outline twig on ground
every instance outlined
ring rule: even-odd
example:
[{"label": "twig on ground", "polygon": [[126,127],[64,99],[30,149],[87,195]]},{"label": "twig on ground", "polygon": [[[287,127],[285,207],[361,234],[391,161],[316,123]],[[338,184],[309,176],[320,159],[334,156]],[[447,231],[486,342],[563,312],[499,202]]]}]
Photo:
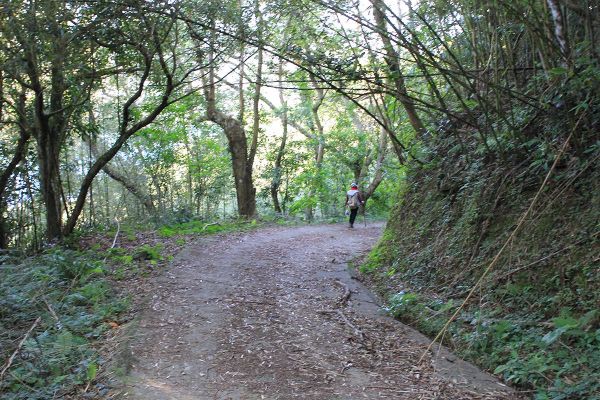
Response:
[{"label": "twig on ground", "polygon": [[205,231],[208,227],[213,226],[218,226],[222,225],[218,222],[212,222],[214,223],[209,223],[204,225],[202,229],[202,231]]},{"label": "twig on ground", "polygon": [[118,219],[116,217],[115,220],[117,224],[117,231],[115,235],[114,239],[110,248],[112,248],[111,249],[115,247],[118,236],[120,232],[120,223]]},{"label": "twig on ground", "polygon": [[15,356],[16,356],[31,333],[39,323],[41,321],[41,317],[38,317],[23,337],[19,343],[17,347],[13,353],[9,358],[6,363],[4,368],[0,372],[0,381],[1,383],[6,372],[11,366],[14,360]]},{"label": "twig on ground", "polygon": [[319,310],[316,312],[323,314],[336,314],[341,318],[344,323],[350,327],[354,331],[354,335],[359,337],[361,341],[365,341],[366,340],[366,336],[362,331],[362,330],[352,323],[342,311],[338,309],[334,310]]},{"label": "twig on ground", "polygon": [[56,313],[49,302],[44,298],[43,300],[47,307],[50,313],[55,320],[56,322],[57,329],[60,330],[62,329],[62,324],[58,317]]},{"label": "twig on ground", "polygon": [[339,286],[344,290],[344,294],[342,296],[337,302],[337,304],[341,307],[345,307],[351,295],[351,291],[346,284],[345,284],[338,279],[334,279],[334,283]]},{"label": "twig on ground", "polygon": [[[120,231],[120,223],[118,219],[116,217],[115,220],[117,224],[117,230],[115,235],[111,246],[109,249],[113,249],[115,247]],[[103,260],[103,263],[105,263],[108,257],[107,255]]]}]

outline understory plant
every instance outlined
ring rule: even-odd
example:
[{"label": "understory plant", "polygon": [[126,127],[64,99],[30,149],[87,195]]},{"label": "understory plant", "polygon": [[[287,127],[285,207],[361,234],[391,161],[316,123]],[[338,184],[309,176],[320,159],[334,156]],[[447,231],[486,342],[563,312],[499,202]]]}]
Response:
[{"label": "understory plant", "polygon": [[117,322],[121,313],[127,308],[127,300],[116,298],[106,279],[102,262],[90,254],[56,247],[36,256],[23,259],[19,257],[3,256],[0,267],[0,355],[5,361],[6,370],[0,382],[0,391],[4,400],[26,399],[77,398],[85,388],[89,396],[97,391],[107,390],[105,384],[100,383],[99,376],[105,369],[105,361],[100,355],[97,344]]}]

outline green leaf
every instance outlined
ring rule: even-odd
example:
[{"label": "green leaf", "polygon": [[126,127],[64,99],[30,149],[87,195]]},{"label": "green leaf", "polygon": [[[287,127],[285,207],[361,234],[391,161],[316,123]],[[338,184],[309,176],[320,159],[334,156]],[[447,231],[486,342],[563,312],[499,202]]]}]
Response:
[{"label": "green leaf", "polygon": [[567,326],[563,326],[561,327],[556,329],[546,334],[542,339],[543,342],[549,345],[555,342],[560,336],[566,332],[571,328]]},{"label": "green leaf", "polygon": [[495,374],[499,374],[505,371],[510,368],[510,365],[506,364],[502,365],[500,365],[495,369],[493,373]]},{"label": "green leaf", "polygon": [[598,314],[598,310],[591,310],[578,319],[578,327],[583,329],[587,327],[593,323],[596,318]]},{"label": "green leaf", "polygon": [[552,76],[553,75],[557,76],[564,75],[569,71],[565,68],[561,67],[557,67],[550,69],[549,72]]},{"label": "green leaf", "polygon": [[97,363],[93,362],[88,365],[87,370],[86,376],[89,381],[91,381],[95,379],[97,374],[98,368],[98,367]]},{"label": "green leaf", "polygon": [[555,318],[552,321],[555,327],[558,328],[563,328],[569,329],[578,327],[579,323],[580,322],[576,319],[570,316],[563,316]]},{"label": "green leaf", "polygon": [[478,104],[478,102],[472,99],[466,99],[464,102],[466,106],[470,109],[474,109]]}]

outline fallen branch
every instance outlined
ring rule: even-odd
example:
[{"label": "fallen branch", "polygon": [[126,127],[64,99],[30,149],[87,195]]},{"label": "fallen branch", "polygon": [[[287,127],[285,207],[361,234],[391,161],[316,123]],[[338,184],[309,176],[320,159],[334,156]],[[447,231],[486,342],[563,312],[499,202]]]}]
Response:
[{"label": "fallen branch", "polygon": [[31,333],[39,323],[41,321],[41,317],[38,317],[21,340],[13,353],[9,358],[6,363],[4,368],[0,372],[0,381],[1,383],[6,372],[11,366],[14,360],[15,356],[16,356]]},{"label": "fallen branch", "polygon": [[205,231],[208,227],[213,226],[217,226],[222,225],[218,222],[213,222],[215,223],[209,223],[203,226],[202,231]]},{"label": "fallen branch", "polygon": [[352,323],[347,317],[341,310],[337,309],[338,310],[319,310],[316,312],[323,314],[336,314],[341,318],[344,323],[350,327],[354,331],[354,335],[360,338],[361,342],[366,340],[366,336],[362,331],[362,330]]},{"label": "fallen branch", "polygon": [[342,296],[337,302],[337,303],[340,307],[344,307],[347,303],[350,298],[351,295],[351,291],[346,284],[335,278],[334,283],[339,286],[344,290],[344,294]]},{"label": "fallen branch", "polygon": [[116,217],[115,220],[117,224],[117,230],[112,244],[110,248],[112,248],[111,249],[115,247],[116,243],[120,230],[120,223],[118,219]]},{"label": "fallen branch", "polygon": [[62,324],[58,317],[56,313],[49,302],[44,298],[43,300],[47,307],[50,313],[55,320],[56,322],[57,329],[60,330],[62,329]]},{"label": "fallen branch", "polygon": [[[117,224],[117,230],[111,246],[109,249],[113,249],[115,247],[119,233],[120,233],[120,223],[118,219],[116,217],[115,220]],[[103,263],[106,263],[107,258],[108,260],[108,255],[103,259]]]}]

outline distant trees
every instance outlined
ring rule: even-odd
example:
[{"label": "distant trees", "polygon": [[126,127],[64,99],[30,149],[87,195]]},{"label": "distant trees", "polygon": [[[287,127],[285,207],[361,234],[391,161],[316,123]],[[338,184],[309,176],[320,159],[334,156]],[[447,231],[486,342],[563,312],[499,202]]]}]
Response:
[{"label": "distant trees", "polygon": [[[17,0],[2,6],[0,33],[0,241],[4,248],[11,242],[11,226],[18,220],[23,231],[53,240],[72,233],[82,218],[94,223],[94,199],[103,199],[104,222],[111,213],[111,193],[118,183],[146,214],[166,214],[177,208],[198,211],[209,195],[220,197],[226,215],[234,206],[239,216],[252,217],[268,202],[274,212],[304,212],[309,219],[319,211],[325,216],[337,213],[333,192],[357,179],[370,196],[389,174],[401,174],[399,164],[428,162],[427,144],[444,134],[468,156],[472,150],[508,160],[516,153],[546,158],[580,115],[582,129],[572,141],[579,154],[593,148],[593,132],[597,129],[599,8],[595,3],[523,2],[518,6],[508,2],[437,1],[433,2],[284,2],[187,0],[154,3],[144,2]],[[231,181],[223,178],[221,152],[214,161],[214,176],[208,178],[196,153],[210,142],[210,146],[226,146],[231,161]],[[165,156],[168,149],[149,145],[148,139],[172,144],[172,155],[151,168],[150,148]],[[134,177],[119,169],[125,166],[145,166]],[[223,143],[214,137],[215,131],[208,122],[223,131]]]},{"label": "distant trees", "polygon": [[[266,5],[261,3],[193,1],[153,4],[135,1],[127,3],[20,0],[3,7],[0,43],[0,134],[3,138],[0,183],[0,244],[4,247],[28,231],[35,239],[43,229],[45,240],[55,240],[72,233],[82,218],[94,224],[100,211],[108,222],[113,207],[123,207],[124,202],[110,196],[112,192],[129,193],[149,215],[166,213],[185,203],[188,210],[199,211],[200,197],[219,192],[194,183],[196,179],[210,181],[198,174],[199,146],[187,130],[205,131],[196,123],[209,120],[221,128],[227,139],[238,215],[250,218],[256,214],[257,192],[254,181],[256,160],[271,151],[265,148],[264,126],[279,117],[283,131],[271,166],[260,168],[271,171],[269,190],[274,211],[282,213],[290,201],[301,207],[310,219],[318,207],[324,216],[335,198],[328,187],[347,183],[356,172],[355,166],[339,163],[336,154],[326,155],[329,128],[337,89],[327,84],[327,76],[315,62],[324,58],[309,37],[320,32],[318,15],[313,16],[308,26],[286,15],[302,13],[295,5]],[[383,177],[383,157],[388,143],[380,141],[376,168],[371,170],[373,153],[367,152],[359,179],[374,173],[373,190]],[[154,159],[142,138],[174,146],[170,158]],[[311,149],[306,165],[298,153],[288,159],[290,137],[298,132],[308,141],[301,145],[294,139],[295,151]],[[185,190],[176,189],[168,174],[176,174],[180,166],[187,170]],[[318,44],[333,51],[341,45],[340,38],[320,39]],[[330,174],[339,164],[348,169],[333,182]],[[360,110],[378,114],[382,112],[367,104]],[[279,91],[278,96],[264,95],[263,87]],[[346,130],[348,144],[359,128]],[[122,169],[134,166],[145,166],[134,174]],[[123,187],[123,192],[108,184],[108,177]],[[158,146],[156,155],[165,156],[168,148]],[[9,225],[17,223],[21,228],[11,234]],[[302,38],[301,34],[310,25],[310,35]],[[168,139],[171,129],[179,129],[178,134]],[[292,94],[297,88],[304,93],[301,97]],[[188,115],[194,115],[183,124],[178,123]],[[281,205],[279,191],[286,191]],[[371,135],[378,141],[379,129]],[[188,160],[181,165],[179,155]],[[270,66],[279,63],[278,72]],[[134,152],[128,144],[139,146]],[[182,195],[187,201],[175,200]]]},{"label": "distant trees", "polygon": [[[90,188],[95,177],[117,153],[130,137],[153,121],[170,104],[183,94],[182,87],[194,69],[179,60],[184,56],[176,46],[180,36],[173,8],[147,10],[142,2],[108,6],[100,2],[40,1],[15,1],[3,7],[0,48],[3,56],[2,73],[3,79],[2,104],[8,109],[4,134],[9,136],[11,131],[20,132],[21,137],[32,137],[36,140],[41,194],[44,206],[46,236],[48,240],[57,239],[72,232],[82,211]],[[119,105],[120,120],[113,143],[91,163],[81,182],[77,196],[73,204],[66,198],[61,177],[61,156],[76,135],[89,135],[95,128],[86,122],[86,115],[93,111],[92,96],[102,93],[102,85],[109,77],[118,75],[127,82],[127,88],[116,95],[125,97]],[[63,224],[63,214],[68,218]]]}]

